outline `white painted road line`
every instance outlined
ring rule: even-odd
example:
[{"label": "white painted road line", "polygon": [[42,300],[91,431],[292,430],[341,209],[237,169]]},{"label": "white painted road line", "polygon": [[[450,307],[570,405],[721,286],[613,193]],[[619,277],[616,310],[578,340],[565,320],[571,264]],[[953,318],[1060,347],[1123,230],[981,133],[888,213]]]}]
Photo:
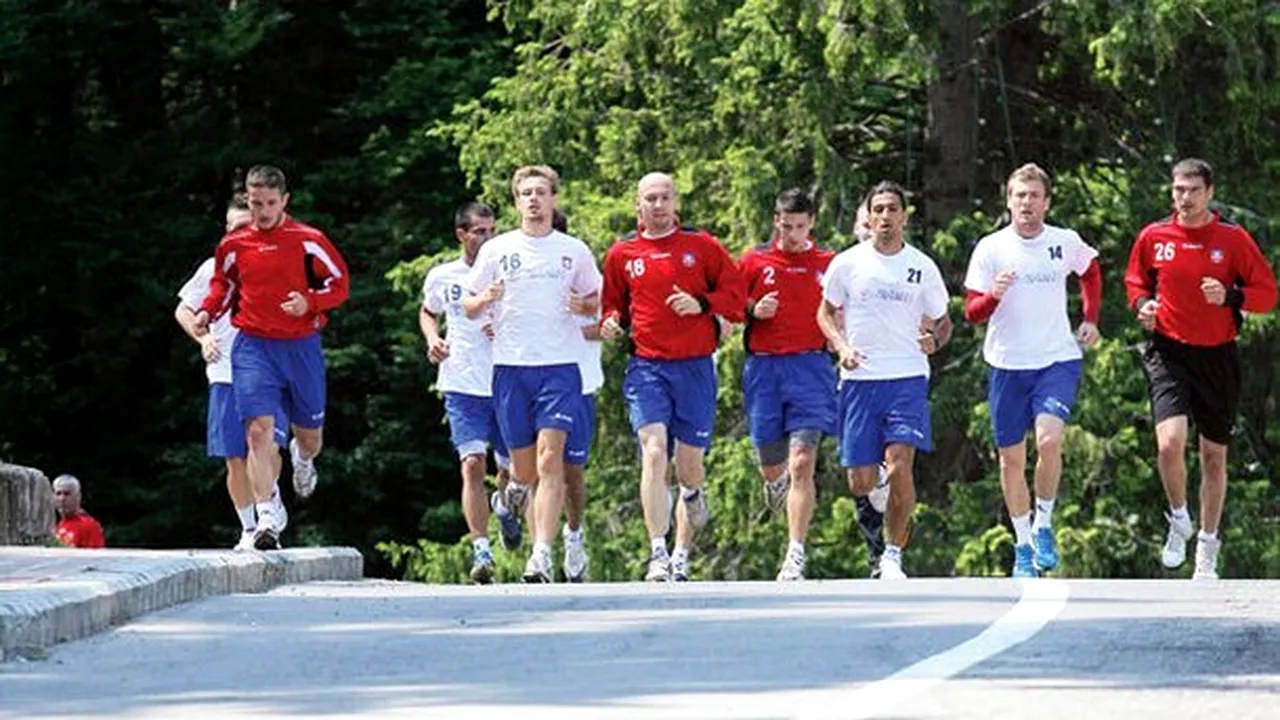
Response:
[{"label": "white painted road line", "polygon": [[[938,685],[980,663],[1032,638],[1065,609],[1068,599],[1068,584],[1058,579],[1023,580],[1019,601],[1004,615],[978,635],[957,646],[927,658],[872,683],[854,683],[821,689],[772,692],[690,693],[640,696],[605,705],[468,705],[461,707],[429,708],[432,717],[465,718],[496,716],[517,716],[530,720],[591,720],[637,717],[698,720],[757,718],[794,718],[799,719],[838,718],[850,720],[883,717],[905,703],[918,699]],[[366,714],[361,717],[397,718],[410,716],[395,710]]]}]

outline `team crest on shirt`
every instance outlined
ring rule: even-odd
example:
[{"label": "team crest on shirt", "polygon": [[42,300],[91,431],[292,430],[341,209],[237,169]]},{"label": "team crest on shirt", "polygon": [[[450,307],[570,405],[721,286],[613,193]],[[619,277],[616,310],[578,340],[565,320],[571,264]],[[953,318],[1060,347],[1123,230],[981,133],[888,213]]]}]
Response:
[{"label": "team crest on shirt", "polygon": [[685,252],[682,256],[682,264],[686,267],[693,267],[696,261],[695,255],[691,252]]},{"label": "team crest on shirt", "polygon": [[567,270],[571,269],[573,265],[573,261],[571,257],[567,256],[561,256],[561,264],[563,269]]},{"label": "team crest on shirt", "polygon": [[1222,263],[1225,256],[1223,250],[1219,248],[1212,248],[1209,253],[1210,260],[1214,263]]}]

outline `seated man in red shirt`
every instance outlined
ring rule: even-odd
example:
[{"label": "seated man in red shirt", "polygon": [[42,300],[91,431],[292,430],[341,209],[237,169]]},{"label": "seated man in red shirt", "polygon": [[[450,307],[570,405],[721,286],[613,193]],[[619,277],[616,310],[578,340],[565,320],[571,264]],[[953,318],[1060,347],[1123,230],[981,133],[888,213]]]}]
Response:
[{"label": "seated man in red shirt", "polygon": [[73,476],[64,474],[56,478],[53,482],[55,506],[60,518],[56,526],[55,535],[60,542],[68,547],[89,548],[105,548],[105,539],[103,531],[99,523],[81,508],[81,488],[79,480]]}]

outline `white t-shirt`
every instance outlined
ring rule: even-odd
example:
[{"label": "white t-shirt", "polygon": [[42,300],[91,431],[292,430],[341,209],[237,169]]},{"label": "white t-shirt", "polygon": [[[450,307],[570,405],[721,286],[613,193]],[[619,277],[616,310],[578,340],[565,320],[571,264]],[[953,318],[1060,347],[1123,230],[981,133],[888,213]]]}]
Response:
[{"label": "white t-shirt", "polygon": [[[232,383],[231,349],[239,330],[231,324],[231,313],[225,313],[219,318],[210,324],[209,331],[213,336],[219,352],[219,360],[206,364],[206,375],[209,383]],[[214,258],[210,257],[204,261],[178,292],[179,300],[194,312],[198,312],[209,293],[209,284],[214,272]]]},{"label": "white t-shirt", "polygon": [[462,307],[462,299],[468,295],[465,283],[471,268],[462,258],[433,267],[428,273],[423,284],[423,307],[434,315],[444,314],[446,319],[446,336],[450,352],[449,357],[439,364],[436,386],[440,392],[454,392],[483,397],[491,396],[492,362],[493,342],[484,334],[484,327],[492,322],[491,313],[487,312],[475,320],[468,319]]},{"label": "white t-shirt", "polygon": [[928,377],[930,370],[927,356],[919,347],[919,330],[923,315],[936,320],[947,314],[949,295],[937,265],[926,254],[908,244],[892,256],[879,253],[871,242],[864,242],[842,252],[834,258],[823,277],[823,296],[829,303],[844,309],[844,339],[863,355],[859,366],[852,371],[841,369],[841,378],[857,380],[884,380],[923,376]]},{"label": "white t-shirt", "polygon": [[473,293],[483,293],[494,281],[503,280],[505,287],[503,298],[493,304],[495,336],[493,358],[494,365],[525,366],[543,366],[580,363],[585,342],[577,318],[568,311],[569,291],[584,295],[600,292],[602,277],[590,249],[579,239],[554,231],[546,236],[532,238],[519,229],[492,238],[482,246],[465,285]]},{"label": "white t-shirt", "polygon": [[[584,338],[583,352],[579,362],[583,394],[592,394],[598,392],[604,383],[604,377],[602,363],[602,342],[598,340],[588,340]],[[601,318],[580,316],[579,320],[580,326],[584,328],[598,323]]]},{"label": "white t-shirt", "polygon": [[969,262],[965,283],[968,289],[984,293],[990,292],[998,273],[1012,269],[1017,277],[1006,291],[989,321],[983,348],[984,357],[991,366],[1003,369],[1038,369],[1059,362],[1081,359],[1082,353],[1071,328],[1067,310],[1066,280],[1071,273],[1083,274],[1099,253],[1072,230],[1046,225],[1035,239],[1023,239],[1010,225],[982,238],[975,248]]}]

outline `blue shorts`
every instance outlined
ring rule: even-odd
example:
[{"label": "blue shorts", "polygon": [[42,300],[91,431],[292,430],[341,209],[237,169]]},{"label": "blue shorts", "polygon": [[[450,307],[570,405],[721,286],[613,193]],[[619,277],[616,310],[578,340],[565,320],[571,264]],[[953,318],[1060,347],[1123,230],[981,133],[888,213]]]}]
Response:
[{"label": "blue shorts", "polygon": [[237,335],[232,348],[232,374],[235,397],[243,420],[283,412],[294,425],[310,429],[324,426],[326,398],[325,362],[318,332],[300,339],[278,339],[258,337],[242,332]]},{"label": "blue shorts", "polygon": [[1053,364],[1041,369],[1011,370],[991,368],[988,398],[995,440],[998,447],[1008,447],[1024,442],[1028,431],[1032,428],[1038,415],[1049,414],[1069,423],[1081,373],[1081,363],[1078,359]]},{"label": "blue shorts", "polygon": [[841,439],[840,458],[842,467],[862,467],[878,464],[883,460],[886,445],[903,443],[929,453],[932,449],[930,409],[928,399],[928,378],[921,376],[908,378],[888,380],[844,380],[840,388],[839,399],[841,423]]},{"label": "blue shorts", "polygon": [[582,396],[581,374],[576,363],[545,366],[522,366],[494,365],[492,384],[502,438],[508,450],[519,450],[536,444],[538,430],[555,429],[570,433],[574,427]]},{"label": "blue shorts", "polygon": [[714,427],[717,389],[715,365],[711,356],[680,360],[655,360],[633,357],[629,361],[623,381],[623,393],[628,409],[633,432],[649,424],[661,423],[667,427],[668,436],[686,445],[709,448]]},{"label": "blue shorts", "polygon": [[[210,383],[207,416],[207,456],[223,458],[247,458],[247,438],[245,426],[235,402],[233,388],[230,383]],[[289,424],[282,412],[275,415],[275,438],[278,445],[283,448],[288,446],[289,434]]]},{"label": "blue shorts", "polygon": [[501,465],[507,453],[498,424],[493,398],[446,391],[443,398],[450,428],[450,440],[461,459],[473,455],[484,455],[491,446]]},{"label": "blue shorts", "polygon": [[836,371],[830,356],[825,353],[814,352],[800,354],[771,356],[748,354],[742,377],[745,409],[747,413],[752,441],[757,448],[778,443],[798,430],[815,430],[828,435],[835,435],[837,422]]},{"label": "blue shorts", "polygon": [[568,436],[565,449],[564,458],[566,463],[579,466],[585,466],[589,460],[591,448],[595,438],[596,422],[596,394],[584,394],[579,405],[579,411],[572,430]]}]

